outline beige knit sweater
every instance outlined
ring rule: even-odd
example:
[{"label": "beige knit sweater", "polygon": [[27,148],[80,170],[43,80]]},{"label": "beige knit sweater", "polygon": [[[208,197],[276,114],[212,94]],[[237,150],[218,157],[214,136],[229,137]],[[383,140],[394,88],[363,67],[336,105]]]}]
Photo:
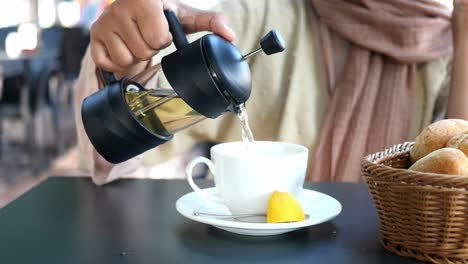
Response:
[{"label": "beige knit sweater", "polygon": [[[217,8],[228,16],[237,37],[235,44],[246,53],[256,48],[261,37],[271,29],[277,29],[283,36],[287,45],[286,51],[271,56],[259,55],[249,60],[253,77],[252,94],[246,105],[252,130],[256,140],[266,140],[281,141],[302,144],[310,149],[314,148],[323,117],[328,105],[328,95],[324,83],[321,50],[317,40],[318,33],[316,16],[308,0],[277,0],[273,1],[263,0],[231,0],[222,2]],[[92,147],[83,129],[80,113],[81,103],[85,97],[95,92],[98,88],[94,65],[88,51],[83,61],[81,73],[76,89],[75,108],[80,154],[80,168],[86,173],[92,176],[95,184],[102,184],[123,177],[174,178],[184,178],[184,167],[190,157],[186,155],[195,143],[208,140],[217,142],[236,141],[241,140],[241,130],[240,123],[234,114],[226,114],[214,120],[206,120],[192,127],[177,133],[172,141],[160,146],[126,162],[114,166],[109,173],[98,173],[92,154]],[[450,57],[418,66],[414,108],[412,115],[411,139],[415,137],[420,130],[434,119],[444,117],[449,85]],[[336,72],[340,72],[346,60],[346,42],[335,35],[336,45],[341,47],[340,54],[336,54]],[[169,47],[153,59],[153,63],[157,63],[162,55],[172,51]],[[147,86],[156,85],[157,80],[152,80]]]}]

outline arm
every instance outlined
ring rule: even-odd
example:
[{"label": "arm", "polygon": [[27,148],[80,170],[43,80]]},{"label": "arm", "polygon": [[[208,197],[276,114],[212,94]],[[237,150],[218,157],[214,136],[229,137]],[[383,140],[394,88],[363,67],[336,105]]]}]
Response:
[{"label": "arm", "polygon": [[448,110],[447,114],[448,118],[458,118],[468,120],[468,0],[456,0],[454,3],[454,10],[452,23],[454,40],[454,50],[452,72],[452,80],[448,103]]}]

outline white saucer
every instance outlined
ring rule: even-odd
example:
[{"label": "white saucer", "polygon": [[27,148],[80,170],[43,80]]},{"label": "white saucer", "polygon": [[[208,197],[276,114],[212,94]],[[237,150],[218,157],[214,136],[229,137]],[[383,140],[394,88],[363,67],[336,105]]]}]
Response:
[{"label": "white saucer", "polygon": [[[188,193],[177,200],[176,205],[177,211],[186,217],[195,221],[211,225],[218,228],[237,234],[258,236],[275,235],[293,231],[305,227],[319,224],[334,218],[340,213],[342,208],[340,203],[332,197],[319,192],[306,189],[303,189],[298,196],[298,200],[304,210],[304,213],[310,215],[309,219],[300,222],[271,224],[267,223],[265,217],[253,217],[248,219],[244,218],[239,220],[233,219],[220,219],[202,216],[196,216],[192,213],[195,211],[213,214],[230,214],[228,210],[224,205],[204,199],[194,192]],[[207,191],[214,193],[217,189],[208,187]]]}]

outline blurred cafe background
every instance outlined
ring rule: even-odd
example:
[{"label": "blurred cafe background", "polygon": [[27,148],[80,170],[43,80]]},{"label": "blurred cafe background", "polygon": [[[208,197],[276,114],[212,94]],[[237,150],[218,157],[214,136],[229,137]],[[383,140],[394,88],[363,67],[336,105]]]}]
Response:
[{"label": "blurred cafe background", "polygon": [[[73,95],[74,84],[79,74],[81,61],[89,42],[89,28],[100,14],[114,0],[0,0],[0,208],[50,175],[79,175],[76,169],[76,135],[73,117]],[[211,8],[218,0],[186,0],[185,3],[203,9]]]}]

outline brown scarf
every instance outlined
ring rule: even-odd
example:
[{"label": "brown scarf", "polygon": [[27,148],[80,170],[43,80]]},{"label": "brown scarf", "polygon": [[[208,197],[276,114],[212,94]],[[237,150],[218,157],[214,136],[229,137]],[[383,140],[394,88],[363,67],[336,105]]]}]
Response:
[{"label": "brown scarf", "polygon": [[[361,181],[360,168],[362,159],[366,154],[382,150],[392,145],[408,140],[412,107],[413,87],[417,64],[427,62],[451,54],[452,50],[452,39],[450,27],[450,13],[447,8],[431,0],[312,0],[312,4],[323,28],[330,29],[351,44],[349,54],[343,70],[338,79],[334,80],[333,71],[333,58],[325,56],[325,65],[328,77],[330,102],[313,157],[313,165],[309,179],[316,181]],[[332,43],[326,34],[321,34],[321,42],[322,48],[331,50]]]}]

